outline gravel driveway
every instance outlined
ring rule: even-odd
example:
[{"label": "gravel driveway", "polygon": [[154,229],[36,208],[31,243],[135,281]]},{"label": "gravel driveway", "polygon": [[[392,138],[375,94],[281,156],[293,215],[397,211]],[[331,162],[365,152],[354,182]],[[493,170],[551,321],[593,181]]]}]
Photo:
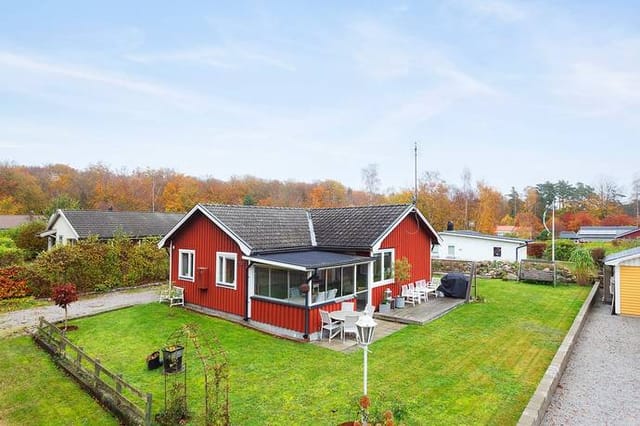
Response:
[{"label": "gravel driveway", "polygon": [[[159,286],[147,287],[149,288],[113,292],[105,294],[82,297],[77,301],[68,306],[68,318],[75,318],[90,315],[139,304],[144,304],[158,300]],[[40,316],[51,322],[59,321],[64,319],[64,310],[55,305],[51,305],[1,314],[0,318],[0,337],[22,332],[31,328],[36,325]]]},{"label": "gravel driveway", "polygon": [[597,298],[592,308],[562,377],[543,420],[542,425],[640,425],[640,318],[623,317],[610,315],[611,306],[602,304]]}]

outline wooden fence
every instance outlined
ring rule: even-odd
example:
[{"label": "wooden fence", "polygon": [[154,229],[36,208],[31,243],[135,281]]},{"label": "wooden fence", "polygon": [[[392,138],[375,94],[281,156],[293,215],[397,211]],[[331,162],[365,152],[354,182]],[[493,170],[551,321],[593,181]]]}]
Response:
[{"label": "wooden fence", "polygon": [[82,348],[77,346],[67,339],[59,328],[40,317],[38,326],[33,335],[37,343],[51,354],[56,362],[77,380],[80,384],[94,395],[116,415],[127,424],[148,425],[152,424],[152,394],[143,392],[130,384],[123,379],[121,374],[115,374],[102,366],[99,359],[93,358],[84,352]]}]

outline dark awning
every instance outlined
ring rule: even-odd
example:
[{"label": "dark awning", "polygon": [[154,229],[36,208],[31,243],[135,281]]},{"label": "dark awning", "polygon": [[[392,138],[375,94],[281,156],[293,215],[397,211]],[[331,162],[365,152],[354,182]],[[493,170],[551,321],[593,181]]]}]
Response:
[{"label": "dark awning", "polygon": [[290,269],[309,271],[317,269],[327,268],[369,263],[375,260],[371,257],[349,255],[333,252],[314,250],[307,251],[285,252],[269,254],[262,254],[251,256],[245,256],[244,259],[258,263]]}]

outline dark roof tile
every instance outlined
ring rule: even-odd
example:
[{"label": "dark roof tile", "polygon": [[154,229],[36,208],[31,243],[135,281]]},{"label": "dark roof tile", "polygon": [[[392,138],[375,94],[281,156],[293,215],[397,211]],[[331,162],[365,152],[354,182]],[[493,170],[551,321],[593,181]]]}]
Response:
[{"label": "dark roof tile", "polygon": [[175,226],[185,214],[178,213],[103,211],[71,210],[61,210],[64,215],[75,230],[80,238],[87,238],[91,235],[95,235],[101,238],[113,238],[118,232],[122,232],[129,236],[136,238],[155,236],[163,236]]}]

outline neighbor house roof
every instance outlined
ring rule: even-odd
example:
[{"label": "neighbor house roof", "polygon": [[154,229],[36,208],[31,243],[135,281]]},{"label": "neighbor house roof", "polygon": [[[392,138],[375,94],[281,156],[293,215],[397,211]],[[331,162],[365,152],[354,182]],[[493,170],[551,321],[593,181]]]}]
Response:
[{"label": "neighbor house roof", "polygon": [[28,215],[0,215],[0,229],[9,229],[17,227],[25,223],[35,220],[39,220],[44,219],[40,216]]},{"label": "neighbor house roof", "polygon": [[245,206],[213,205],[197,204],[158,244],[163,247],[174,233],[194,214],[199,211],[221,228],[237,242],[245,254],[312,249],[369,249],[374,247],[403,219],[410,213],[415,212],[419,222],[427,228],[436,242],[440,241],[438,235],[420,212],[412,205],[388,205],[316,209]]},{"label": "neighbor house roof", "polygon": [[49,234],[57,220],[66,220],[73,229],[80,240],[93,235],[99,238],[112,238],[120,232],[134,238],[139,238],[165,235],[185,215],[180,213],[113,211],[71,210],[58,210],[49,220],[47,228],[43,234]]},{"label": "neighbor house roof", "polygon": [[607,265],[615,265],[627,259],[635,257],[640,257],[640,247],[636,247],[630,249],[624,250],[607,256],[603,259],[603,263]]},{"label": "neighbor house roof", "polygon": [[582,226],[577,233],[578,238],[581,240],[611,240],[616,238],[621,235],[639,229],[634,226]]},{"label": "neighbor house roof", "polygon": [[561,231],[559,234],[558,238],[563,239],[569,239],[573,240],[578,239],[578,237],[576,233],[571,231]]},{"label": "neighbor house roof", "polygon": [[524,244],[527,240],[523,239],[486,234],[471,230],[455,230],[453,231],[444,231],[440,232],[440,236],[460,236],[478,239],[482,239],[487,240],[519,243]]}]

